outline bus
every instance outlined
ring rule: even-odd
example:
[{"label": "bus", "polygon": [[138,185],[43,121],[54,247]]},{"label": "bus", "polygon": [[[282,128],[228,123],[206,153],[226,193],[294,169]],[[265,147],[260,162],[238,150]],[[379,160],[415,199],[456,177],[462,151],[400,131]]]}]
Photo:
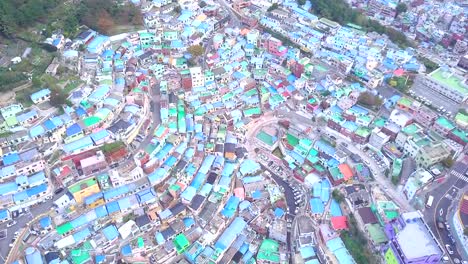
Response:
[{"label": "bus", "polygon": [[430,208],[432,206],[434,198],[432,195],[430,195],[427,200],[426,204],[426,208]]}]

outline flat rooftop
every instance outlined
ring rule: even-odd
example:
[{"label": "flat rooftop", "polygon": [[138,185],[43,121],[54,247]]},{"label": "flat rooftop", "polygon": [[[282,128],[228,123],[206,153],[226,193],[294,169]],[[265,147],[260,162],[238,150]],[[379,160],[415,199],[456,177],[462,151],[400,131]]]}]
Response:
[{"label": "flat rooftop", "polygon": [[442,253],[435,240],[420,218],[414,217],[411,221],[408,216],[406,219],[406,225],[397,235],[397,240],[400,247],[405,256],[410,259],[414,259],[425,256],[440,254]]},{"label": "flat rooftop", "polygon": [[467,94],[468,92],[468,87],[465,82],[466,81],[462,77],[455,74],[449,70],[441,69],[443,68],[439,68],[428,75],[438,82],[459,92],[463,94]]}]

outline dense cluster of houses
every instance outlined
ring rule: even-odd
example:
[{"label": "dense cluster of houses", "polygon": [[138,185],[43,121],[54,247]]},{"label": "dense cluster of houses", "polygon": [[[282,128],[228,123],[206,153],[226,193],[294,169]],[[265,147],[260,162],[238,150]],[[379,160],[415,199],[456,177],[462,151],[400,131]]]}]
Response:
[{"label": "dense cluster of houses", "polygon": [[[468,141],[466,134],[467,116],[459,112],[454,120],[441,116],[427,106],[397,93],[385,102],[385,111],[375,112],[358,103],[361,93],[374,91],[385,79],[408,72],[416,73],[424,69],[412,49],[401,50],[383,36],[365,33],[355,25],[342,26],[332,21],[315,17],[292,1],[285,1],[279,8],[266,12],[269,1],[233,3],[233,10],[242,14],[248,27],[229,27],[230,13],[214,1],[180,1],[153,0],[141,4],[146,30],[107,37],[90,29],[82,31],[73,42],[54,35],[48,42],[58,48],[63,55],[61,63],[74,66],[84,83],[71,91],[63,111],[43,111],[39,106],[50,100],[51,90],[44,89],[31,95],[33,106],[25,108],[19,103],[0,108],[2,159],[0,174],[1,220],[8,221],[13,211],[52,199],[54,188],[51,179],[66,190],[53,199],[53,217],[43,217],[33,229],[41,233],[37,242],[34,234],[25,242],[35,241],[37,248],[29,247],[25,253],[26,263],[111,263],[120,259],[131,262],[180,263],[289,263],[293,253],[287,233],[291,231],[287,199],[282,189],[248,153],[246,131],[267,112],[287,108],[321,120],[327,129],[341,134],[379,158],[387,171],[403,186],[408,200],[412,200],[426,183],[437,176],[437,169],[441,162],[459,153]],[[305,204],[307,216],[321,225],[300,229],[295,253],[307,264],[321,263],[326,255],[335,258],[341,263],[355,263],[339,234],[350,227],[348,213],[354,211],[360,225],[387,259],[440,259],[442,255],[437,243],[417,256],[411,253],[405,237],[412,233],[422,237],[433,236],[418,213],[404,213],[376,187],[370,189],[365,184],[372,176],[367,166],[344,147],[336,145],[331,137],[315,137],[313,129],[287,125],[278,129],[263,128],[256,136],[269,151],[279,149],[283,156],[281,163],[288,168],[297,180],[304,182],[311,194]],[[437,72],[431,74],[436,90],[443,94],[444,83]],[[410,175],[403,175],[406,162],[413,162],[421,168]],[[348,197],[341,205],[331,194],[335,187]],[[190,53],[190,46],[203,45],[203,55]],[[458,97],[459,86],[449,96]],[[77,51],[84,44],[85,51]]]}]

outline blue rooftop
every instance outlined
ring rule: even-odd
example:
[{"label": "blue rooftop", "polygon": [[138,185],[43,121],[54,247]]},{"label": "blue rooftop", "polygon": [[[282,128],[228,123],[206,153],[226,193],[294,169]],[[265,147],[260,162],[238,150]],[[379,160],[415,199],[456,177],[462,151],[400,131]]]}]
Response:
[{"label": "blue rooftop", "polygon": [[247,224],[241,217],[236,217],[220,236],[215,244],[215,248],[216,248],[223,251],[227,249],[241,232],[243,231]]},{"label": "blue rooftop", "polygon": [[109,37],[102,35],[98,35],[100,36],[95,37],[89,44],[87,48],[87,50],[91,53],[97,53],[99,50],[100,46],[101,46],[106,43],[109,39]]},{"label": "blue rooftop", "polygon": [[3,157],[3,164],[6,166],[16,163],[19,161],[20,161],[20,157],[18,153],[10,153]]},{"label": "blue rooftop", "polygon": [[82,130],[82,129],[78,123],[76,123],[72,125],[66,129],[66,136],[69,137],[77,134],[83,131]]},{"label": "blue rooftop", "polygon": [[107,240],[111,241],[118,237],[119,235],[119,233],[115,225],[110,225],[106,227],[102,229],[102,231]]},{"label": "blue rooftop", "polygon": [[46,216],[42,218],[39,221],[41,228],[45,229],[46,228],[50,226],[51,226],[52,220],[51,222],[51,218],[50,216]]},{"label": "blue rooftop", "polygon": [[40,99],[49,96],[51,93],[51,91],[47,88],[43,89],[40,89],[42,90],[36,92],[32,94],[31,95],[30,97],[33,102],[35,102]]},{"label": "blue rooftop", "polygon": [[310,200],[310,204],[311,210],[314,214],[323,214],[324,212],[324,205],[320,198],[313,198]]}]

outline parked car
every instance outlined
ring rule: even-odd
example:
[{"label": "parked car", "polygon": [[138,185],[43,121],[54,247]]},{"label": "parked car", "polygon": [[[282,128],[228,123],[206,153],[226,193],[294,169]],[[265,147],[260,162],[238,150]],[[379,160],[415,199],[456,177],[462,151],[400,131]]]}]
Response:
[{"label": "parked car", "polygon": [[446,244],[445,246],[448,253],[448,254],[453,255],[454,253],[453,249],[452,248],[449,244]]},{"label": "parked car", "polygon": [[15,221],[11,221],[7,223],[7,228],[12,226],[18,223]]},{"label": "parked car", "polygon": [[62,187],[58,187],[60,188],[57,188],[54,192],[55,195],[59,194],[65,189]]}]

